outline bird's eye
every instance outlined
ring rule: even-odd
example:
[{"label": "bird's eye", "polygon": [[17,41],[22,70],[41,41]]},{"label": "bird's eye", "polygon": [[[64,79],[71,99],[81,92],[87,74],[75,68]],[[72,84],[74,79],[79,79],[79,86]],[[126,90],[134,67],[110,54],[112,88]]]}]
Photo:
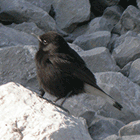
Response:
[{"label": "bird's eye", "polygon": [[44,40],[42,41],[44,45],[47,45],[48,44],[46,40]]}]

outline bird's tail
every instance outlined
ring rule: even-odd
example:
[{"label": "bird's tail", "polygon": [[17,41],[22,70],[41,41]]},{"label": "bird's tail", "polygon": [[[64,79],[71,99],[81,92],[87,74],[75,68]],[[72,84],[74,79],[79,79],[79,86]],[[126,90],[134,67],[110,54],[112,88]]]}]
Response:
[{"label": "bird's tail", "polygon": [[98,87],[99,88],[96,88],[86,83],[85,82],[84,88],[85,92],[90,94],[94,94],[98,96],[100,96],[108,102],[119,110],[121,110],[123,108],[121,104],[120,104],[116,101],[109,95],[104,92],[103,90]]}]

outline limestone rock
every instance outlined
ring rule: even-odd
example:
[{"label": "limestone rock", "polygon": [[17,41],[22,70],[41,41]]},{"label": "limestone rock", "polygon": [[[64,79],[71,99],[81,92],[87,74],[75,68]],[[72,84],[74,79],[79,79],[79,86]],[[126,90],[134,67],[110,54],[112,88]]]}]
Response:
[{"label": "limestone rock", "polygon": [[120,20],[122,28],[121,30],[121,34],[125,33],[130,30],[133,31],[137,32],[138,34],[140,31],[140,13],[139,9],[138,9],[134,6],[131,5],[127,7],[127,8],[123,13]]},{"label": "limestone rock", "polygon": [[34,0],[36,1],[32,0],[25,0],[33,4],[33,5],[37,5],[36,6],[41,8],[48,13],[49,13],[49,12],[51,8],[52,3],[53,5],[53,0],[46,0],[48,1],[44,0]]},{"label": "limestone rock", "polygon": [[65,1],[63,0],[54,0],[54,2],[53,6],[56,14],[55,17],[56,22],[58,27],[63,30],[67,32],[72,32],[75,28],[77,24],[88,20],[90,16],[90,5],[88,0],[80,0],[82,1],[70,0]]},{"label": "limestone rock", "polygon": [[98,31],[109,31],[109,32],[113,29],[113,25],[105,18],[101,17],[96,17],[98,18],[94,18],[93,21],[92,19],[88,26],[88,28],[86,32],[86,34],[90,34],[95,32]]},{"label": "limestone rock", "polygon": [[115,119],[102,117],[103,116],[95,116],[94,120],[93,120],[92,124],[89,128],[89,132],[93,140],[102,140],[110,135],[115,134],[117,135],[119,130],[123,125],[124,127],[124,124],[120,121]]},{"label": "limestone rock", "polygon": [[136,59],[140,57],[140,38],[138,37],[126,37],[124,41],[124,42],[114,49],[112,54],[116,61],[119,66],[122,67],[127,64],[127,63]]},{"label": "limestone rock", "polygon": [[119,68],[116,64],[115,60],[114,59],[109,52],[107,48],[103,47],[99,47],[86,51],[84,51],[79,53],[83,59],[86,63],[89,69],[93,72],[97,72],[112,71],[118,71],[119,69]]},{"label": "limestone rock", "polygon": [[24,22],[20,24],[13,24],[9,27],[15,28],[13,29],[17,30],[28,33],[28,34],[35,33],[37,35],[41,35],[45,33],[45,32],[38,28],[35,23],[31,22]]},{"label": "limestone rock", "polygon": [[108,42],[109,43],[111,35],[110,32],[106,31],[98,31],[91,34],[88,34],[82,35],[76,38],[76,39],[73,43],[81,47],[82,49],[87,50],[92,49],[96,47],[107,47]]},{"label": "limestone rock", "polygon": [[43,139],[52,140],[50,139],[57,140],[64,140],[68,139],[85,140],[91,140],[91,138],[85,126],[84,120],[69,115],[61,109],[51,104],[46,102],[45,100],[40,98],[34,93],[18,84],[12,82],[7,84],[0,86],[0,113],[1,111],[0,119],[0,135],[3,140],[9,139],[24,140],[34,140],[32,139],[38,140]]},{"label": "limestone rock", "polygon": [[40,28],[44,31],[46,32],[52,30],[56,30],[56,25],[54,19],[49,16],[47,12],[38,7],[37,7],[26,1],[14,0],[6,0],[4,1],[0,1],[0,13],[1,11],[7,13],[8,13],[8,14],[13,16],[15,20],[15,23],[29,22],[33,22]]},{"label": "limestone rock", "polygon": [[96,73],[95,75],[97,80],[98,85],[107,93],[109,94],[115,99],[122,104],[123,108],[122,111],[119,112],[115,110],[115,109],[108,105],[103,107],[104,108],[100,109],[98,113],[103,116],[114,118],[116,118],[126,123],[130,122],[134,120],[140,119],[140,87],[136,84],[135,84],[127,78],[120,73],[114,72],[104,72],[100,73]]},{"label": "limestone rock", "polygon": [[134,82],[140,85],[140,58],[138,59],[136,59],[131,65],[130,69],[129,78]]},{"label": "limestone rock", "polygon": [[119,134],[121,136],[134,135],[140,135],[140,120],[136,121],[135,121],[128,124],[124,126],[120,129]]},{"label": "limestone rock", "polygon": [[0,50],[1,62],[2,62],[1,66],[2,68],[1,75],[2,79],[0,82],[0,84],[4,84],[11,81],[20,83],[21,84],[27,87],[31,87],[34,89],[38,89],[38,83],[36,77],[36,70],[35,66],[34,57],[35,54],[37,49],[36,46],[29,46],[31,45],[24,46],[20,45],[22,46],[14,46],[6,48]]},{"label": "limestone rock", "polygon": [[118,6],[114,5],[116,6],[107,7],[104,12],[102,17],[107,19],[112,25],[116,25],[118,23],[123,12],[122,8]]},{"label": "limestone rock", "polygon": [[1,25],[0,26],[0,47],[12,46],[19,45],[33,45],[38,44],[37,38],[36,40],[31,34],[27,34],[27,33],[16,30],[9,27],[8,27]]},{"label": "limestone rock", "polygon": [[139,135],[125,136],[121,137],[114,135],[112,135],[108,137],[103,140],[139,140],[140,139],[140,135]]}]

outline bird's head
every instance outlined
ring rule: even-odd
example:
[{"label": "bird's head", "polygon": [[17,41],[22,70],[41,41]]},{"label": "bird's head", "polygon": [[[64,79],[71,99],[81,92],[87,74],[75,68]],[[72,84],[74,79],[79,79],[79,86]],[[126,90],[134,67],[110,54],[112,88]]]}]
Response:
[{"label": "bird's head", "polygon": [[40,36],[38,36],[32,33],[35,37],[36,36],[39,41],[39,49],[44,51],[45,52],[53,50],[58,50],[63,47],[67,44],[65,40],[62,38],[64,37],[62,37],[57,33],[53,31],[50,31]]}]

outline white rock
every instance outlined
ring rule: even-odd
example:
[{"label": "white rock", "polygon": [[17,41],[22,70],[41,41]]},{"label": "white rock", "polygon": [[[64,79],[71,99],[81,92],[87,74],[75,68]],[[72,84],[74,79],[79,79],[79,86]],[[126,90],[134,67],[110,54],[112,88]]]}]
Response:
[{"label": "white rock", "polygon": [[69,139],[69,140],[73,139],[80,140],[91,140],[91,138],[88,133],[86,128],[84,125],[84,121],[75,117],[71,116],[70,116],[65,112],[59,108],[48,103],[43,99],[40,98],[36,96],[36,94],[31,91],[26,89],[20,85],[18,84],[13,83],[10,83],[0,86],[0,119],[0,137],[4,140],[12,139],[21,140],[40,140],[44,139],[51,140],[51,139],[56,140],[64,140]]}]

